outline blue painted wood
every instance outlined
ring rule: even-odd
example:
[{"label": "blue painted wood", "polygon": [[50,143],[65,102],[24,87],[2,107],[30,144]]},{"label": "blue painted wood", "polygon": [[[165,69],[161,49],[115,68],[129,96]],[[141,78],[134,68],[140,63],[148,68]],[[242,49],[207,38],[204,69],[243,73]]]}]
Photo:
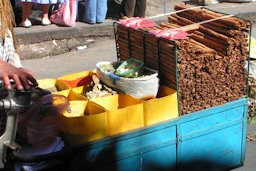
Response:
[{"label": "blue painted wood", "polygon": [[108,170],[123,171],[142,170],[146,171],[157,170],[184,170],[188,166],[192,170],[209,170],[208,166],[213,166],[211,169],[215,170],[232,167],[243,163],[245,152],[245,146],[247,106],[247,99],[243,98],[238,100],[219,106],[196,112],[172,120],[120,135],[118,135],[94,142],[85,144],[81,144],[82,148],[74,157],[71,165],[72,169],[85,170]]},{"label": "blue painted wood", "polygon": [[[137,155],[141,155],[144,153],[148,153],[152,151],[159,150],[159,149],[172,146],[173,149],[176,150],[176,126],[171,126],[173,127],[168,127],[164,129],[157,130],[148,134],[143,134],[143,135],[124,140],[114,142],[101,146],[94,147],[90,149],[86,149],[86,151],[82,151],[81,153],[76,155],[76,165],[85,165],[86,163],[86,168],[90,168],[98,166],[99,164],[103,165],[117,161],[123,160]],[[176,155],[174,160],[176,163]],[[174,150],[174,155],[176,152]]]},{"label": "blue painted wood", "polygon": [[244,112],[245,110],[244,114],[243,127],[242,132],[243,130],[242,145],[242,151],[241,162],[243,165],[244,160],[245,162],[245,158],[246,142],[246,138],[247,128],[246,130],[247,126],[247,119],[248,107],[246,104],[244,107]]},{"label": "blue painted wood", "polygon": [[211,115],[207,117],[203,117],[199,119],[181,124],[181,134],[183,138],[194,138],[195,136],[199,136],[203,134],[205,134],[225,128],[231,126],[235,124],[238,124],[243,122],[243,118],[244,108],[245,107],[241,106],[240,107],[224,111],[224,112],[217,113],[213,115]]},{"label": "blue painted wood", "polygon": [[108,165],[99,165],[99,167],[96,167],[92,169],[88,169],[91,171],[116,171],[120,170],[125,171],[134,171],[139,170],[137,171],[141,170],[141,157],[139,156],[133,156],[135,157],[128,158],[124,160],[117,161],[116,163],[111,163]]},{"label": "blue painted wood", "polygon": [[171,145],[164,148],[160,148],[157,150],[152,151],[147,153],[144,153],[141,157],[141,170],[148,171],[153,171],[172,170],[176,170],[176,145]]},{"label": "blue painted wood", "polygon": [[186,170],[188,167],[191,171],[193,170],[197,171],[202,169],[205,170],[222,170],[229,167],[239,164],[241,159],[242,137],[242,124],[240,124],[213,132],[202,136],[200,136],[181,142],[181,156],[179,162],[182,170]]}]

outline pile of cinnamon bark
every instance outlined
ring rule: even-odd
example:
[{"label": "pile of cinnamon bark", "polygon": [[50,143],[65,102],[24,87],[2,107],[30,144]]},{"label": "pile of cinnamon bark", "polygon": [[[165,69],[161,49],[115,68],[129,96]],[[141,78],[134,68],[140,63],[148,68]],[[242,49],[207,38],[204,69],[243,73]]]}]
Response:
[{"label": "pile of cinnamon bark", "polygon": [[[167,21],[161,23],[156,26],[137,30],[118,25],[116,31],[116,36],[117,50],[120,60],[124,60],[130,57],[136,58],[144,61],[146,66],[159,70],[160,83],[175,89],[179,91],[179,98],[181,115],[223,104],[227,102],[235,100],[246,95],[247,74],[244,68],[245,62],[248,57],[249,38],[250,30],[250,22],[232,16],[211,11],[204,8],[196,8],[190,5],[185,5],[181,4],[174,7],[176,11],[168,17]],[[179,39],[171,41],[156,37],[148,32],[154,30],[177,29],[177,28],[185,31],[191,35],[186,39]]]}]

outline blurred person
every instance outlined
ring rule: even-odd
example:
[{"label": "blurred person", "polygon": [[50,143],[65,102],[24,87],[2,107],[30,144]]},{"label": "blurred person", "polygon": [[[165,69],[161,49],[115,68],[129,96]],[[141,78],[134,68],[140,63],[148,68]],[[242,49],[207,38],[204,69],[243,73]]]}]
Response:
[{"label": "blurred person", "polygon": [[101,23],[105,21],[106,16],[107,12],[107,0],[85,0],[85,5],[84,22],[85,22],[89,24]]},{"label": "blurred person", "polygon": [[123,19],[133,17],[139,17],[143,18],[145,17],[146,7],[146,1],[148,0],[124,0],[121,2],[120,17]]},{"label": "blurred person", "polygon": [[[1,0],[0,3],[0,37],[1,41],[0,52],[0,79],[3,80],[7,88],[10,88],[10,79],[13,79],[19,90],[24,89],[22,88],[29,89],[30,86],[29,83],[36,84],[36,80],[32,77],[32,72],[27,70],[27,69],[22,68],[20,64],[19,63],[19,58],[17,58],[16,50],[17,48],[13,27],[15,25],[14,16],[10,0]],[[17,67],[14,66],[7,62],[9,62],[16,63]]]},{"label": "blurred person", "polygon": [[53,4],[61,3],[65,3],[65,0],[18,0],[18,2],[22,4],[22,20],[19,26],[28,28],[33,25],[29,19],[30,13],[33,3],[40,4],[41,6],[42,16],[41,24],[44,25],[50,25],[51,23],[51,22],[48,15],[50,7]]},{"label": "blurred person", "polygon": [[[1,41],[0,48],[0,81],[4,83],[4,84],[7,89],[11,89],[11,84],[10,80],[14,80],[13,81],[16,86],[18,90],[29,89],[33,85],[37,85],[37,83],[34,77],[33,76],[32,72],[22,67],[20,63],[20,60],[16,52],[17,47],[16,42],[14,36],[14,32],[13,27],[15,23],[14,16],[11,3],[10,4],[10,0],[1,0],[0,3],[0,37]],[[6,118],[6,116],[0,114],[0,135],[2,134],[3,129],[5,125],[4,122]],[[14,66],[13,64],[17,65],[18,66]]]},{"label": "blurred person", "polygon": [[[26,90],[31,89],[31,86],[36,86],[38,85],[31,71],[28,70],[22,67],[18,54],[16,52],[17,47],[13,27],[15,23],[14,15],[10,1],[11,0],[0,0],[0,45],[0,79],[1,83],[8,89],[12,89],[14,88],[11,84],[16,85],[17,91]],[[42,124],[40,128],[47,130],[45,136],[44,136],[42,131],[33,131],[37,134],[28,134],[30,139],[27,139],[28,143],[32,143],[28,141],[30,140],[39,144],[38,138],[36,137],[41,137],[41,140],[48,143],[44,147],[43,144],[40,140],[40,146],[34,146],[29,144],[26,146],[28,144],[20,144],[21,141],[25,142],[24,137],[20,139],[19,144],[22,148],[20,152],[25,155],[38,155],[37,152],[42,152],[40,154],[50,153],[55,152],[60,150],[64,147],[64,143],[61,138],[57,137],[52,138],[53,134],[58,132],[57,126],[55,126],[56,122],[58,125],[58,117],[56,117],[57,113],[53,113],[56,112],[61,113],[67,105],[66,98],[63,98],[63,104],[58,104],[58,109],[50,110],[40,110],[42,105],[38,105],[43,103],[49,105],[53,99],[50,95],[44,96],[44,100],[40,99],[41,103],[35,104],[34,108],[30,108],[29,113],[23,113],[22,117],[19,118],[18,128],[19,134],[23,131],[30,132],[22,128],[27,128],[26,125],[27,124],[35,125]],[[25,163],[18,162],[13,165],[4,162],[5,166],[4,170],[41,170],[43,166],[48,168],[56,165],[51,161],[42,164],[42,162],[29,164]],[[0,137],[4,140],[8,139],[7,134],[9,130],[6,127],[8,113],[4,110],[0,110]],[[50,116],[47,112],[47,119],[43,118],[38,119],[40,116],[38,111],[51,111]],[[5,89],[1,89],[0,94],[0,98],[5,98],[7,94],[5,93]],[[5,142],[2,142],[1,147],[3,153],[7,152],[2,148]],[[52,121],[48,123],[43,121],[49,121],[49,117]],[[51,128],[49,129],[44,129],[48,126]],[[38,112],[34,115],[34,111]],[[8,118],[8,122],[10,122],[10,118]],[[55,127],[53,129],[52,122]],[[29,129],[33,130],[33,126]],[[51,139],[48,138],[50,135]],[[17,136],[18,138],[22,136]],[[0,155],[5,156],[1,154]]]},{"label": "blurred person", "polygon": [[10,0],[12,5],[13,10],[15,17],[15,21],[16,23],[20,23],[22,18],[21,19],[22,15],[22,10],[20,6],[18,5],[16,1],[18,0]]}]

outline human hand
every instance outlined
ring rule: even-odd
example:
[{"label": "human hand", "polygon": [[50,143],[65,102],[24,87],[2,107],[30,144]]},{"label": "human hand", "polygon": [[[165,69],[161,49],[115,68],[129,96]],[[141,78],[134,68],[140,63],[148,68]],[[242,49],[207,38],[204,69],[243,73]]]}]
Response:
[{"label": "human hand", "polygon": [[1,60],[0,61],[0,80],[3,80],[4,84],[7,89],[11,89],[11,85],[10,80],[11,78],[13,80],[18,90],[21,90],[26,89],[26,90],[30,89],[31,84],[32,85],[37,86],[38,84],[36,80],[33,76],[33,74],[31,71],[24,68],[18,68],[8,63]]}]

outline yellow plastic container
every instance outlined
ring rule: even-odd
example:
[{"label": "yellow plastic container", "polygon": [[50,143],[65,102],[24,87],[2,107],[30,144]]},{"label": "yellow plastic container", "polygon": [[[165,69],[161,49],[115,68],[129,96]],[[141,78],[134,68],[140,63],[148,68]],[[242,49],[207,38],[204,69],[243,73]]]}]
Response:
[{"label": "yellow plastic container", "polygon": [[144,110],[144,120],[145,126],[151,125],[154,124],[168,120],[173,119],[178,117],[178,103],[177,94],[176,90],[174,90],[166,86],[164,86],[160,85],[158,93],[157,98],[151,99],[143,102]]},{"label": "yellow plastic container", "polygon": [[73,100],[88,100],[88,98],[87,97],[82,95],[83,90],[83,86],[79,86],[79,87],[72,88],[70,91],[68,98],[68,100],[72,101]]},{"label": "yellow plastic container", "polygon": [[98,104],[94,102],[90,101],[88,101],[88,104],[85,109],[85,114],[90,115],[92,115],[100,113],[104,111],[106,111],[106,109]]},{"label": "yellow plastic container", "polygon": [[[78,106],[80,102],[80,105],[79,110],[74,113],[68,113],[66,112],[61,116],[62,122],[60,130],[60,134],[63,139],[68,145],[84,143],[85,142],[94,141],[108,136],[107,131],[107,114],[102,107],[95,105],[91,108],[100,107],[97,109],[91,110],[86,110],[92,113],[89,113],[89,115],[84,113],[82,115],[81,112],[87,108],[89,108],[92,103],[90,103],[87,101],[70,101],[71,104],[73,108],[78,107]],[[86,107],[82,106],[86,103]],[[97,112],[98,113],[93,113],[93,112]]]},{"label": "yellow plastic container", "polygon": [[69,85],[64,82],[65,81],[54,79],[44,79],[40,80],[37,80],[38,84],[39,87],[45,89],[49,90],[53,93],[51,94],[57,94],[62,95],[66,97],[68,97],[69,93],[71,89]]},{"label": "yellow plastic container", "polygon": [[91,83],[92,79],[93,71],[81,71],[83,72],[78,72],[67,75],[62,76],[58,78],[58,80],[62,80],[68,84],[71,88],[87,85]]},{"label": "yellow plastic container", "polygon": [[82,100],[76,100],[74,101],[69,101],[69,109],[63,113],[64,116],[69,117],[75,117],[84,116],[85,112],[85,109],[88,103],[88,101]]},{"label": "yellow plastic container", "polygon": [[92,99],[91,101],[103,107],[107,112],[107,116],[108,134],[109,136],[122,133],[125,132],[139,128],[141,128],[144,126],[143,111],[143,101],[134,98],[128,95],[122,94],[117,94],[115,95]]}]

